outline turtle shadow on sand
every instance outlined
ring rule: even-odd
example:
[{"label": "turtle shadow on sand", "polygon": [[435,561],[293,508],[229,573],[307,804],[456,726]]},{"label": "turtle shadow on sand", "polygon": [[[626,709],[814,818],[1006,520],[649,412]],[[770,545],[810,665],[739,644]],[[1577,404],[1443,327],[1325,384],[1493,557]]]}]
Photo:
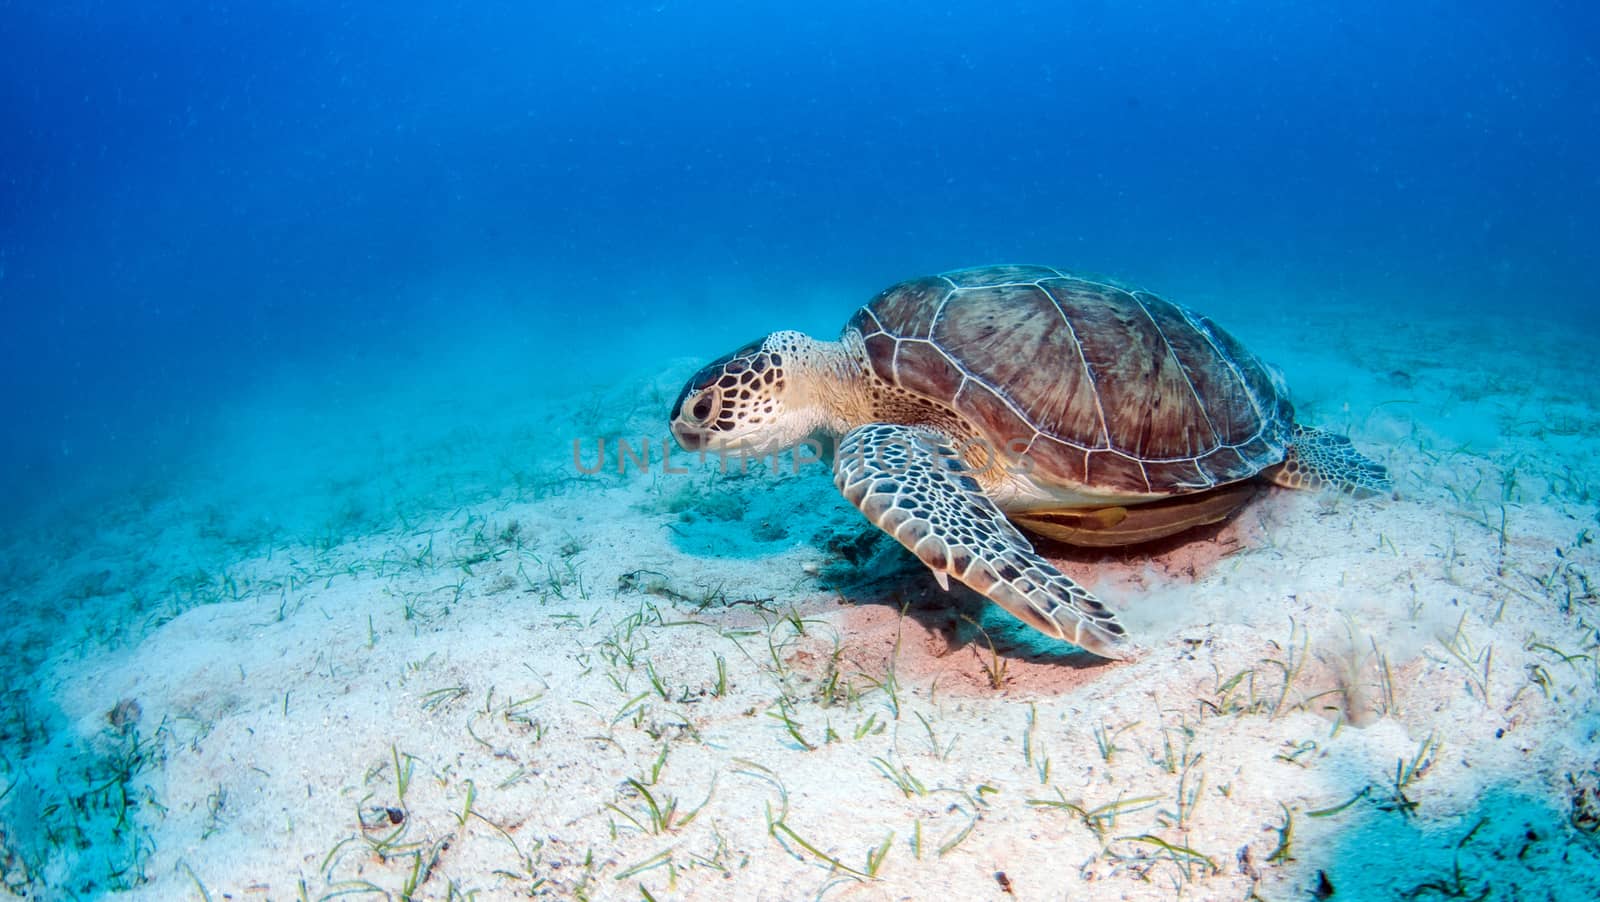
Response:
[{"label": "turtle shadow on sand", "polygon": [[873,674],[892,669],[902,681],[938,683],[940,693],[983,697],[1001,692],[1057,696],[1089,683],[1120,665],[1035,631],[963,586],[953,585],[949,593],[940,588],[926,571],[908,566],[869,584],[842,589],[847,605],[842,614],[842,659],[860,673]]},{"label": "turtle shadow on sand", "polygon": [[946,592],[914,556],[877,530],[838,531],[818,544],[832,552],[833,560],[819,575],[824,585],[837,594],[842,610],[841,657],[862,673],[878,673],[891,666],[904,678],[938,680],[941,690],[976,696],[1002,691],[1048,694],[1065,692],[1115,668],[1116,664],[1034,630],[963,585],[954,582]]}]

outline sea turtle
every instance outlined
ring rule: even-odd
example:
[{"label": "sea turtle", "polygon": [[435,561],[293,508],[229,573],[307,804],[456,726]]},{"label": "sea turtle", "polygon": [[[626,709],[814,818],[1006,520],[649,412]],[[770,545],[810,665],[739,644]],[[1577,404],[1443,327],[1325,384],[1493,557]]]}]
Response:
[{"label": "sea turtle", "polygon": [[1298,425],[1281,377],[1212,320],[1151,294],[1041,266],[1005,265],[961,270],[900,282],[858,309],[835,343],[779,330],[698,370],[670,409],[672,433],[684,450],[740,448],[762,454],[798,445],[816,434],[837,437],[833,479],[846,498],[925,563],[946,590],[951,575],[1031,626],[1103,657],[1122,657],[1126,631],[1098,599],[1037,554],[1020,528],[1067,543],[1092,546],[1126,545],[1157,539],[1232,515],[1265,481],[1296,488],[1329,488],[1359,496],[1390,491],[1386,469],[1359,454],[1345,437]]}]

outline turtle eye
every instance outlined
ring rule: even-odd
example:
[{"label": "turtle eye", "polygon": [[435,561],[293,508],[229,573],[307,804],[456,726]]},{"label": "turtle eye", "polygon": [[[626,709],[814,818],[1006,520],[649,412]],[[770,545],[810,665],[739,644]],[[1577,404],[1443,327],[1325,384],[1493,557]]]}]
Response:
[{"label": "turtle eye", "polygon": [[690,418],[698,423],[704,423],[710,420],[716,412],[717,406],[717,397],[718,393],[714,387],[699,394],[692,406],[687,412]]}]

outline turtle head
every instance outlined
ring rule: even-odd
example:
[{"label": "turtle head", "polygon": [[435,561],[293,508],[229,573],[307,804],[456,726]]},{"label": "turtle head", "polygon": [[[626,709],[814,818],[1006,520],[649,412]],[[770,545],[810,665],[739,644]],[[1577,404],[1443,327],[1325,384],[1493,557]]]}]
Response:
[{"label": "turtle head", "polygon": [[816,426],[816,417],[811,414],[805,383],[809,374],[806,360],[820,344],[799,332],[781,331],[745,345],[701,368],[686,384],[669,411],[671,431],[680,446],[689,451],[747,448],[751,453],[766,453],[794,446],[806,438]]}]

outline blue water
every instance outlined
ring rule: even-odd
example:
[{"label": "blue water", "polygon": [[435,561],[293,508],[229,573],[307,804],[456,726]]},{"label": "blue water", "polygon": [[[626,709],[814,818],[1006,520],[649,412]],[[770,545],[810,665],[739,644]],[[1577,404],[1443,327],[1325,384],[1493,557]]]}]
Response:
[{"label": "blue water", "polygon": [[[1192,298],[1248,289],[1339,293],[1429,307],[1513,305],[1591,325],[1600,269],[1600,138],[1596,16],[1582,3],[1279,4],[817,3],[458,3],[402,11],[379,3],[7,3],[0,6],[0,121],[7,123],[0,147],[0,390],[7,399],[0,450],[0,503],[17,512],[84,481],[169,464],[200,440],[215,415],[276,370],[311,379],[334,367],[404,376],[424,361],[513,340],[526,369],[580,380],[622,358],[703,354],[782,324],[834,331],[847,303],[910,274],[996,260],[1040,260],[1104,271]],[[805,308],[819,290],[840,301]]]},{"label": "blue water", "polygon": [[[1600,14],[1583,2],[1014,2],[459,2],[0,2],[0,536],[18,585],[45,569],[36,542],[84,546],[110,511],[177,505],[212,524],[195,535],[239,555],[269,540],[353,533],[499,490],[525,443],[550,439],[517,399],[586,398],[621,379],[709,356],[775,327],[832,335],[853,305],[898,278],[991,261],[1035,261],[1104,272],[1174,295],[1291,314],[1301,299],[1330,297],[1423,317],[1505,311],[1600,332]],[[465,429],[475,435],[427,481],[383,476],[384,466]],[[41,602],[8,590],[4,604],[18,614]]]}]

